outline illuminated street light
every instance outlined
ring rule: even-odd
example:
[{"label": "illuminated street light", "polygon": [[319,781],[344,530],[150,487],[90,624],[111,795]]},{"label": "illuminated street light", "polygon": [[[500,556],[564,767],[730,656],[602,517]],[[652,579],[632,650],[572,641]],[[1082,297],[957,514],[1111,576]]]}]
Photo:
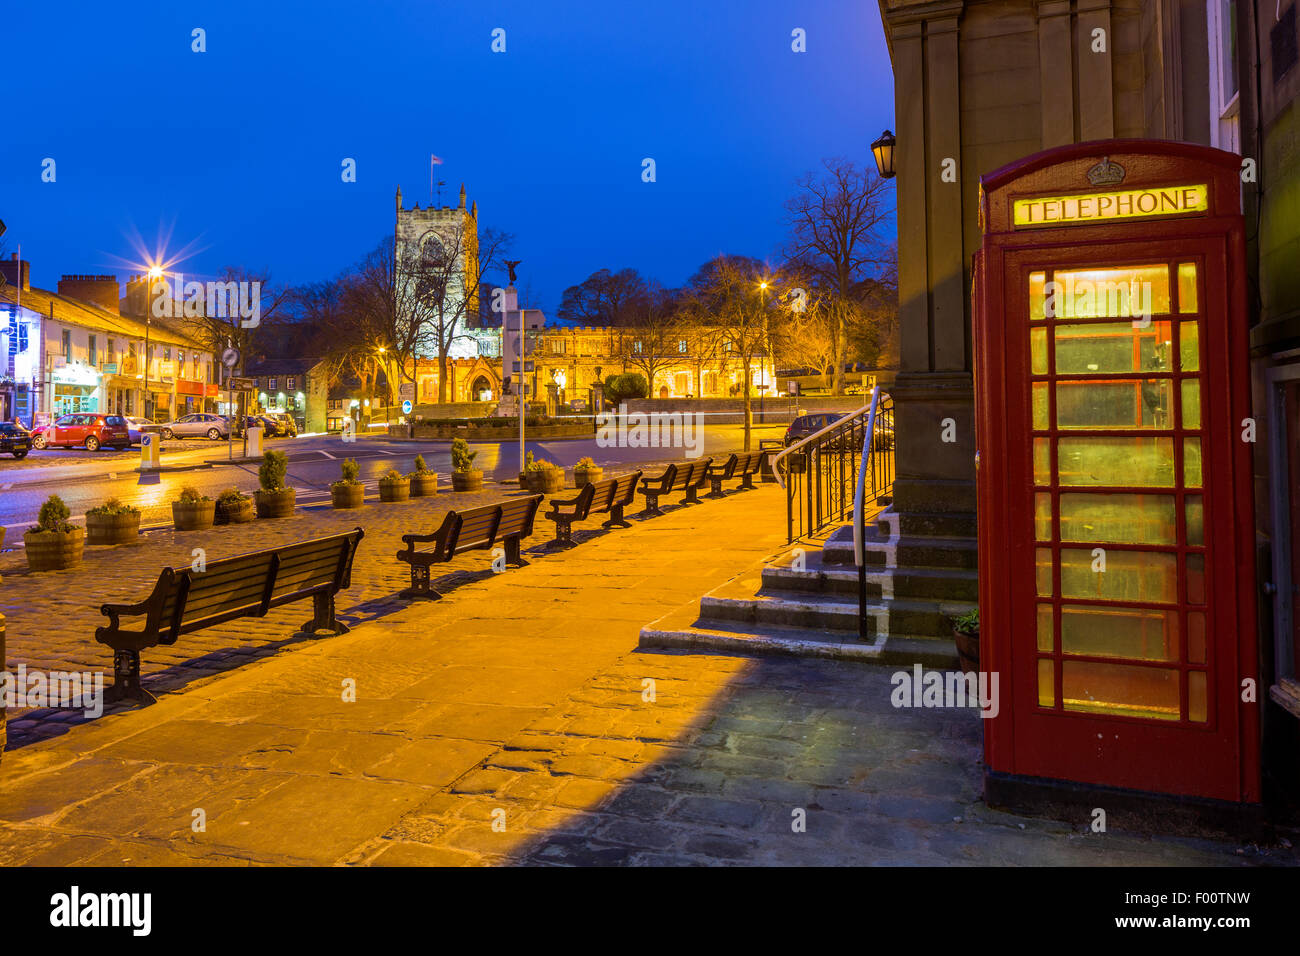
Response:
[{"label": "illuminated street light", "polygon": [[871,144],[871,150],[880,176],[885,179],[894,178],[895,174],[895,149],[896,141],[894,135],[890,130],[886,129],[878,139]]}]

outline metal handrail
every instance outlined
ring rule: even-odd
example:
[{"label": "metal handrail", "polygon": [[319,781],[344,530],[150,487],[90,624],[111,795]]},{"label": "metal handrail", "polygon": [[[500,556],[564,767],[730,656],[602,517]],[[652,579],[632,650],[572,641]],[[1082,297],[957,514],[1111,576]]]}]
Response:
[{"label": "metal handrail", "polygon": [[866,474],[875,441],[875,423],[880,400],[883,393],[881,388],[878,384],[872,391],[872,400],[869,406],[868,420],[854,498],[853,540],[855,560],[860,576],[864,573],[864,556],[863,543],[865,531],[864,511]]},{"label": "metal handrail", "polygon": [[841,426],[847,421],[869,411],[872,405],[868,404],[839,418],[826,427],[788,447],[771,460],[770,465],[782,490],[785,490],[785,479],[783,471],[776,466],[787,456],[819,438],[823,435]]}]

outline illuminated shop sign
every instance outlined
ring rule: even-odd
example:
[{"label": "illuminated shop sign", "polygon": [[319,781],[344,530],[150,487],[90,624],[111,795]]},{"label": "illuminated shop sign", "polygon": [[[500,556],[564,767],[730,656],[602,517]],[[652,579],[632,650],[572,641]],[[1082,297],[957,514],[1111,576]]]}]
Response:
[{"label": "illuminated shop sign", "polygon": [[1013,202],[1013,221],[1015,226],[1066,225],[1143,217],[1171,216],[1208,211],[1208,185],[1199,184],[1086,194],[1018,199]]}]

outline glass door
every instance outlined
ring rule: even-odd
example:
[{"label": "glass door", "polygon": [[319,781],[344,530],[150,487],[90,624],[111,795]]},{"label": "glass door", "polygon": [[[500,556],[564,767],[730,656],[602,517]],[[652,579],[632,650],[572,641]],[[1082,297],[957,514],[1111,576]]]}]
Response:
[{"label": "glass door", "polygon": [[1038,708],[1051,711],[1183,724],[1207,724],[1212,709],[1211,662],[1208,645],[1202,429],[1201,263],[1190,261],[1145,261],[1108,267],[1043,269],[1028,274],[1035,591],[1034,667]]}]

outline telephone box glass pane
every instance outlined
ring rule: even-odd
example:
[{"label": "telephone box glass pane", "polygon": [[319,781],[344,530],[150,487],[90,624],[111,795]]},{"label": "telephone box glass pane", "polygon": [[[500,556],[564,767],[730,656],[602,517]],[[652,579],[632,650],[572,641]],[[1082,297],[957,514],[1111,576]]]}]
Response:
[{"label": "telephone box glass pane", "polygon": [[1088,437],[1059,439],[1057,452],[1059,483],[1063,486],[1107,485],[1113,486],[1171,487],[1174,483],[1174,461],[1173,438]]},{"label": "telephone box glass pane", "polygon": [[1203,554],[1187,553],[1186,558],[1187,592],[1187,600],[1189,604],[1202,605],[1206,604],[1205,587],[1205,558]]},{"label": "telephone box glass pane", "polygon": [[1178,279],[1179,313],[1196,313],[1198,306],[1196,272],[1196,265],[1192,263],[1181,263],[1178,267]]},{"label": "telephone box glass pane", "polygon": [[1039,604],[1037,611],[1037,647],[1041,652],[1051,653],[1054,647],[1054,610],[1051,604]]},{"label": "telephone box glass pane", "polygon": [[1040,271],[1029,274],[1029,312],[1031,320],[1044,320],[1045,312],[1044,300],[1045,296],[1045,272]]},{"label": "telephone box glass pane", "polygon": [[1040,548],[1036,550],[1036,573],[1037,595],[1051,597],[1053,590],[1053,573],[1052,550]]},{"label": "telephone box glass pane", "polygon": [[1041,485],[1047,485],[1051,483],[1050,449],[1050,439],[1040,438],[1034,440],[1033,454],[1035,483]]},{"label": "telephone box glass pane", "polygon": [[1049,659],[1039,659],[1038,664],[1038,701],[1040,706],[1047,707],[1054,707],[1055,703],[1054,674],[1053,660]]},{"label": "telephone box glass pane", "polygon": [[1046,374],[1048,369],[1047,354],[1047,333],[1045,329],[1033,329],[1030,333],[1032,374],[1038,375]]},{"label": "telephone box glass pane", "polygon": [[1190,372],[1199,371],[1199,327],[1196,321],[1183,321],[1179,328],[1180,342],[1179,346],[1180,356],[1179,366],[1181,371]]},{"label": "telephone box glass pane", "polygon": [[1206,621],[1204,612],[1189,612],[1187,616],[1188,650],[1188,659],[1190,663],[1201,664],[1206,663]]},{"label": "telephone box glass pane", "polygon": [[1185,503],[1185,509],[1187,544],[1194,546],[1204,546],[1203,505],[1201,496],[1187,496]]},{"label": "telephone box glass pane", "polygon": [[1060,540],[1065,541],[1166,545],[1176,544],[1176,505],[1173,495],[1137,494],[1103,494],[1065,493],[1060,495]]},{"label": "telephone box glass pane", "polygon": [[1054,293],[1044,304],[1044,312],[1048,318],[1066,319],[1115,317],[1124,318],[1137,318],[1170,313],[1170,293],[1169,270],[1165,265],[1141,266],[1063,271],[1056,271],[1053,276],[1055,286]]},{"label": "telephone box glass pane", "polygon": [[1201,425],[1200,390],[1198,379],[1188,379],[1181,382],[1183,427],[1189,429],[1199,429]]},{"label": "telephone box glass pane", "polygon": [[1188,720],[1196,722],[1205,722],[1207,718],[1207,685],[1205,671],[1188,671]]},{"label": "telephone box glass pane", "polygon": [[1035,531],[1037,540],[1050,540],[1052,536],[1052,523],[1051,498],[1049,493],[1035,493]]},{"label": "telephone box glass pane", "polygon": [[1144,327],[1137,327],[1131,322],[1057,326],[1055,330],[1055,369],[1058,374],[1077,374],[1151,372],[1172,371],[1170,351],[1172,324],[1167,322],[1151,322]]},{"label": "telephone box glass pane", "polygon": [[1063,706],[1064,710],[1177,721],[1180,716],[1179,674],[1178,670],[1129,665],[1067,660],[1063,664]]},{"label": "telephone box glass pane", "polygon": [[1058,382],[1056,388],[1057,410],[1057,426],[1063,429],[1114,428],[1135,429],[1167,429],[1172,427],[1172,382],[1168,379],[1133,379],[1116,381]]},{"label": "telephone box glass pane", "polygon": [[1184,456],[1183,483],[1186,488],[1199,488],[1202,482],[1201,442],[1199,438],[1185,438],[1184,443]]},{"label": "telephone box glass pane", "polygon": [[1033,383],[1032,387],[1033,421],[1033,430],[1047,430],[1049,426],[1049,399],[1047,383]]},{"label": "telephone box glass pane", "polygon": [[[1102,559],[1094,556],[1092,550],[1064,548],[1061,552],[1061,582],[1062,596],[1068,598],[1175,604],[1178,600],[1177,558],[1170,553],[1111,550],[1105,552],[1103,566],[1099,563]],[[1040,562],[1046,559],[1049,585],[1051,580],[1051,551],[1041,551]]]},{"label": "telephone box glass pane", "polygon": [[1179,656],[1178,613],[1174,610],[1164,611],[1152,609],[1119,607],[1095,607],[1064,605],[1061,610],[1061,633],[1062,653],[1073,655],[1177,662]]}]

